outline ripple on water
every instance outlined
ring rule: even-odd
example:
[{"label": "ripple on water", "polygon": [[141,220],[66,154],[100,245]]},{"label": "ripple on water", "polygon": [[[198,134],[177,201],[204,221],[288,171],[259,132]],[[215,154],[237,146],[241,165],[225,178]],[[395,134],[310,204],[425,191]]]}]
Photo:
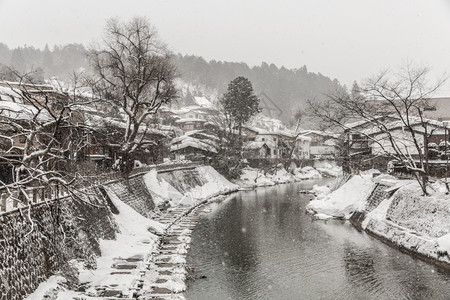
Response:
[{"label": "ripple on water", "polygon": [[214,299],[373,299],[450,299],[450,274],[435,267],[410,257],[356,230],[347,223],[340,221],[311,221],[310,216],[305,214],[304,208],[309,201],[308,196],[297,192],[306,186],[301,184],[292,184],[239,193],[236,197],[220,205],[216,205],[212,211],[200,220],[192,235],[193,240],[187,258],[188,264],[193,265],[199,274],[208,276],[206,280],[189,281],[187,295],[191,300]]}]

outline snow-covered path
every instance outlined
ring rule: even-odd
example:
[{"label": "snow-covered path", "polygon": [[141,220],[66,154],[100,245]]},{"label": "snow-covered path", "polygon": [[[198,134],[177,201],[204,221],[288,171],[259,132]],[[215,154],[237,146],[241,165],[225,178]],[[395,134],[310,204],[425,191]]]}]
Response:
[{"label": "snow-covered path", "polygon": [[182,207],[177,207],[159,218],[159,222],[168,224],[168,228],[165,234],[160,240],[160,245],[153,261],[149,265],[143,277],[143,283],[142,292],[138,299],[186,299],[184,293],[186,289],[185,281],[187,276],[186,262],[185,258],[189,247],[191,232],[198,219],[198,214],[202,211],[202,207],[195,208],[191,211],[187,210]]}]

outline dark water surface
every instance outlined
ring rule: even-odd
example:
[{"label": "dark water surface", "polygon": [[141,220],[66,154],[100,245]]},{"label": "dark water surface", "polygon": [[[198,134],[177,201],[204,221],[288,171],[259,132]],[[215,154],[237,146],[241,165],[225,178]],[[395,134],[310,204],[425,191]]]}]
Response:
[{"label": "dark water surface", "polygon": [[195,268],[195,276],[207,276],[207,279],[189,280],[187,295],[190,300],[233,299],[450,299],[450,273],[400,252],[353,228],[349,223],[335,220],[315,221],[305,212],[305,207],[311,196],[297,193],[299,190],[311,188],[313,184],[323,181],[309,181],[300,183],[264,188],[238,193],[235,197],[220,204],[214,204],[212,212],[203,216],[193,233],[191,246],[187,259],[188,264]]}]

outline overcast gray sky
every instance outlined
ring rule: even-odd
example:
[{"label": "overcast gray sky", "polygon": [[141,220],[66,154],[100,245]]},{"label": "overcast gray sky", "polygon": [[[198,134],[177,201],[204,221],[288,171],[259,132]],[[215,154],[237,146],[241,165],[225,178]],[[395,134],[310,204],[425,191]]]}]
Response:
[{"label": "overcast gray sky", "polygon": [[[0,0],[0,40],[12,47],[30,45],[42,48],[47,42],[50,46],[75,42],[87,44],[100,38],[106,18],[117,16],[125,20],[133,16],[147,16],[174,52],[199,55],[209,59],[243,62],[257,66],[263,61],[290,68],[296,68],[305,65],[311,70],[339,80],[343,84],[350,84],[354,80],[360,80],[387,67],[395,68],[409,60],[417,64],[428,65],[433,71],[432,75],[436,77],[444,72],[450,73],[450,0],[296,0],[260,1],[254,0],[229,0],[225,1],[201,0],[133,0],[121,1],[79,0],[75,1],[55,0]],[[450,95],[450,82],[441,94]]]}]

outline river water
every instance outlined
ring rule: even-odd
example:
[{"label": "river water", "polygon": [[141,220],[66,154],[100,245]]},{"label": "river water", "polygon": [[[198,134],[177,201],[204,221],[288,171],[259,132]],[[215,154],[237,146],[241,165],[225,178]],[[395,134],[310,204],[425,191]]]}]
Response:
[{"label": "river water", "polygon": [[203,215],[193,232],[191,246],[187,258],[187,263],[194,268],[194,275],[197,279],[188,281],[187,295],[190,300],[253,299],[450,299],[450,272],[412,257],[386,245],[363,232],[359,232],[347,222],[336,220],[312,220],[304,208],[311,198],[309,195],[299,194],[299,190],[310,189],[314,183],[325,184],[324,179],[257,189],[250,191],[240,192],[226,201],[212,206],[212,212]]}]

